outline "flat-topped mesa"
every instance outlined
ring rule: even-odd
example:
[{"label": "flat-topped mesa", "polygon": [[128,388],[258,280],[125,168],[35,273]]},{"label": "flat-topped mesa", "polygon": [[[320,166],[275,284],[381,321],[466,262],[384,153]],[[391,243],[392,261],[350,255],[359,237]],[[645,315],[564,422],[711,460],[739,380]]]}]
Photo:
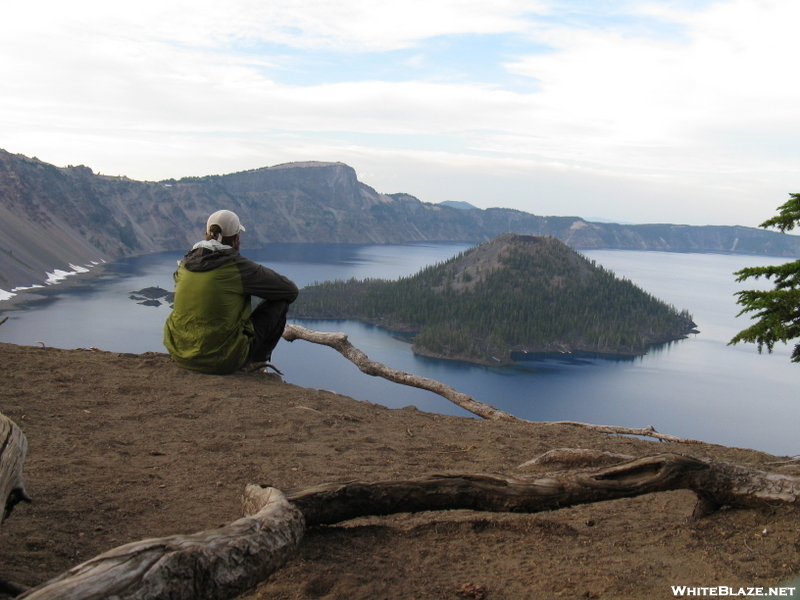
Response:
[{"label": "flat-topped mesa", "polygon": [[676,309],[584,257],[553,237],[504,234],[442,263],[424,268],[414,275],[395,281],[376,280],[327,282],[304,288],[292,312],[293,318],[352,318],[394,331],[412,333],[415,352],[429,356],[495,365],[512,363],[512,352],[589,352],[633,355],[644,354],[651,345],[683,338],[696,328],[688,312]]}]

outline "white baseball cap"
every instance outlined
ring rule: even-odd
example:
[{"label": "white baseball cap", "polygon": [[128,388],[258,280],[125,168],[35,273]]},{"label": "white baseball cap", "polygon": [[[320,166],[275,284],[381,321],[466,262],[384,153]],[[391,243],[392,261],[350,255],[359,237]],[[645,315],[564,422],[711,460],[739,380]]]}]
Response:
[{"label": "white baseball cap", "polygon": [[223,237],[230,237],[247,230],[241,224],[237,215],[229,210],[219,210],[211,215],[207,222],[206,232],[210,233],[211,226],[216,224],[220,227]]}]

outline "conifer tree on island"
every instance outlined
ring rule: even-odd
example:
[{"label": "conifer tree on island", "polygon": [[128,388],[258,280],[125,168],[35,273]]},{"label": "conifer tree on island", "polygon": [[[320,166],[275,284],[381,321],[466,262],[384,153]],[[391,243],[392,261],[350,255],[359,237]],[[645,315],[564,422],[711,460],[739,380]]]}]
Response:
[{"label": "conifer tree on island", "polygon": [[[755,313],[752,318],[757,320],[755,324],[740,332],[730,341],[728,345],[744,342],[756,343],[760,353],[765,346],[770,354],[777,342],[787,343],[791,340],[800,338],[800,259],[777,266],[745,268],[734,273],[740,282],[752,277],[756,279],[763,277],[774,280],[774,288],[766,291],[748,290],[737,292],[737,303],[744,307],[737,316],[750,312]],[[791,193],[788,201],[778,208],[779,214],[761,224],[761,228],[776,227],[783,233],[790,231],[800,224],[800,193]],[[800,341],[794,347],[791,357],[792,362],[800,362]]]}]

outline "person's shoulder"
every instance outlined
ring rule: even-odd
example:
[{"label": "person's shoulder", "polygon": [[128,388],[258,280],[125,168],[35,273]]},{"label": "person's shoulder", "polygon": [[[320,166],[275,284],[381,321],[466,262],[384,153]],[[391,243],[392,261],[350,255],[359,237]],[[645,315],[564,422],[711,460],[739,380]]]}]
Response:
[{"label": "person's shoulder", "polygon": [[237,251],[230,247],[209,247],[205,245],[196,245],[190,252],[186,254],[180,262],[180,266],[182,266],[190,271],[207,271],[216,269],[235,260],[239,255]]},{"label": "person's shoulder", "polygon": [[235,263],[242,273],[248,276],[267,277],[274,277],[279,276],[275,271],[264,265],[250,259],[237,252],[232,261]]},{"label": "person's shoulder", "polygon": [[232,248],[233,252],[232,254],[234,261],[238,264],[246,264],[258,266],[262,266],[260,264],[250,259],[243,255],[238,251]]}]

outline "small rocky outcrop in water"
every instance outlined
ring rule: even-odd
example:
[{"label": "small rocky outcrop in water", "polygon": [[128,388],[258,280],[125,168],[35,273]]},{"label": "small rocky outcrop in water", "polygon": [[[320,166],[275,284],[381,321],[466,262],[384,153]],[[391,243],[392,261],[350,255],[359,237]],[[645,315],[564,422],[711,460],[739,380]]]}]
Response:
[{"label": "small rocky outcrop in water", "polygon": [[174,293],[156,286],[150,286],[142,289],[138,291],[132,292],[129,298],[136,301],[139,304],[147,306],[159,306],[162,304],[161,300],[171,305],[174,301]]}]

